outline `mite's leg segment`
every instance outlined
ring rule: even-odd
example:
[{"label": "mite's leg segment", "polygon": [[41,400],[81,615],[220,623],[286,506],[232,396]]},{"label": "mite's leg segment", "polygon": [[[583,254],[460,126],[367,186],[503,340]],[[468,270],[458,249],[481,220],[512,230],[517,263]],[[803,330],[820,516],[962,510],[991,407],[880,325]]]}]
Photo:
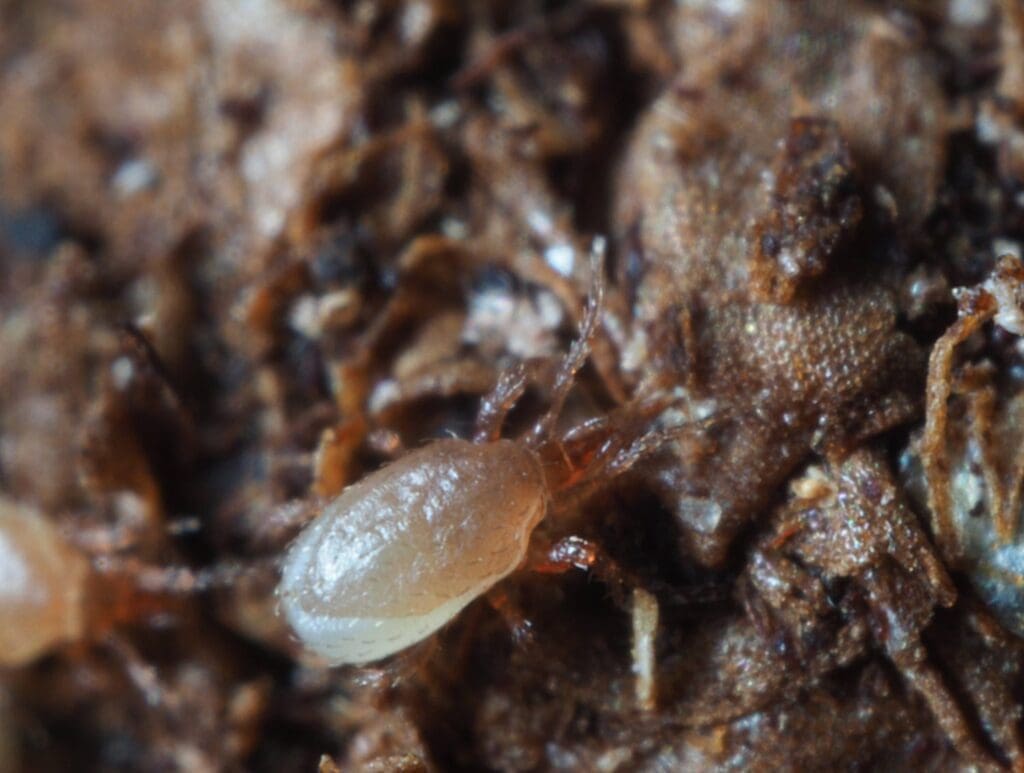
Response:
[{"label": "mite's leg segment", "polygon": [[682,428],[678,427],[651,430],[643,434],[628,446],[622,449],[609,460],[606,467],[599,473],[606,477],[611,478],[626,472],[638,462],[651,454],[656,452],[669,443],[679,438]]},{"label": "mite's leg segment", "polygon": [[[656,706],[656,640],[659,616],[659,604],[656,596],[643,588],[635,578],[607,555],[596,542],[576,536],[568,536],[556,541],[528,564],[528,568],[542,573],[559,574],[575,569],[591,572],[608,587],[616,603],[630,614],[632,626],[632,639],[631,654],[633,670],[636,677],[635,692],[638,708],[651,712]],[[516,627],[513,633],[519,633]],[[526,619],[519,615],[521,621]]]},{"label": "mite's leg segment", "polygon": [[500,438],[503,424],[509,412],[526,390],[528,382],[526,366],[521,363],[502,373],[493,391],[482,399],[475,425],[474,443],[495,441]]},{"label": "mite's leg segment", "polygon": [[224,562],[213,566],[195,569],[183,566],[166,566],[149,564],[131,557],[110,556],[95,559],[93,565],[99,575],[112,578],[122,576],[130,579],[134,588],[140,593],[160,594],[170,596],[200,593],[218,589],[229,588],[246,576],[275,571],[278,561],[276,557],[248,560],[244,562]]},{"label": "mite's leg segment", "polygon": [[[650,427],[675,399],[666,396],[656,398],[638,406],[630,405],[624,406],[609,417],[583,425],[570,433],[562,441],[552,441],[549,445],[557,446],[566,471],[549,475],[549,487],[562,507],[583,501],[595,490],[627,471],[640,461],[658,451],[668,443],[681,439],[685,433],[699,441],[701,431],[706,428],[706,422],[693,422],[667,427]],[[545,450],[543,446],[540,451],[543,458]]]},{"label": "mite's leg segment", "polygon": [[[604,294],[603,262],[604,248],[604,239],[595,239],[591,260],[592,284],[587,306],[578,337],[574,341],[555,375],[551,391],[552,395],[550,407],[527,435],[526,442],[534,448],[550,436],[577,374],[590,354],[591,343],[596,331]],[[502,426],[509,412],[528,387],[529,374],[526,365],[521,363],[501,375],[493,391],[483,399],[476,422],[475,442],[493,441],[500,437]]]},{"label": "mite's leg segment", "polygon": [[562,574],[574,569],[585,571],[591,574],[607,586],[615,602],[624,609],[629,609],[629,600],[632,589],[641,585],[639,578],[623,568],[595,541],[575,535],[570,535],[538,548],[529,558],[526,566],[527,570],[548,574]]},{"label": "mite's leg segment", "polygon": [[532,447],[536,447],[552,435],[553,429],[577,374],[586,361],[590,353],[591,343],[596,332],[603,303],[605,284],[603,269],[605,242],[603,238],[594,238],[590,262],[592,284],[584,317],[580,326],[579,334],[560,366],[554,378],[550,407],[528,434],[525,441]]},{"label": "mite's leg segment", "polygon": [[532,623],[516,599],[499,585],[487,592],[487,600],[490,605],[500,616],[511,633],[514,641],[517,645],[524,646],[533,643],[535,638]]}]

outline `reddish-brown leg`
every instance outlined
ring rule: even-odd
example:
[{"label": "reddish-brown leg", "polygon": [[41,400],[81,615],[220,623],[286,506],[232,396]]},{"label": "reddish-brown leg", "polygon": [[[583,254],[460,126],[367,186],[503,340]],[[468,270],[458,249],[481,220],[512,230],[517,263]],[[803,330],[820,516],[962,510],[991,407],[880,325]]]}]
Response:
[{"label": "reddish-brown leg", "polygon": [[562,574],[574,569],[588,572],[607,586],[615,602],[624,609],[629,609],[630,590],[640,585],[639,580],[622,567],[595,541],[575,535],[560,538],[549,544],[540,546],[528,557],[526,570],[547,574]]},{"label": "reddish-brown leg", "polygon": [[499,585],[487,592],[487,600],[490,605],[500,616],[511,633],[515,643],[521,646],[531,644],[534,640],[533,624],[525,613],[518,601]]}]

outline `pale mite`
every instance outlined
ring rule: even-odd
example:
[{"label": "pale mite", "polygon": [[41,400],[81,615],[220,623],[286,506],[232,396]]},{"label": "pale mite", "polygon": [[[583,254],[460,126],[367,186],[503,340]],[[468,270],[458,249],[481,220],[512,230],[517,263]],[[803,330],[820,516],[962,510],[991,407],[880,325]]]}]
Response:
[{"label": "pale mite", "polygon": [[518,567],[523,560],[532,531],[545,514],[549,494],[537,455],[525,445],[509,440],[481,443],[451,439],[436,441],[405,456],[347,488],[298,537],[286,554],[279,591],[282,611],[304,645],[334,664],[363,663],[383,658],[416,643],[446,624],[464,607]]},{"label": "pale mite", "polygon": [[235,581],[237,573],[232,565],[199,572],[183,567],[147,565],[143,562],[106,555],[93,559],[66,538],[54,522],[35,508],[0,495],[0,668],[24,666],[68,643],[105,640],[117,649],[118,645],[110,635],[115,625],[147,619],[165,597],[194,593]]},{"label": "pale mite", "polygon": [[[461,610],[523,563],[532,531],[544,517],[553,491],[538,454],[550,439],[554,424],[575,376],[587,358],[603,295],[602,264],[604,241],[597,238],[591,256],[592,289],[579,335],[555,375],[550,409],[526,436],[516,441],[497,439],[505,414],[525,388],[525,375],[507,372],[491,396],[484,401],[475,440],[448,439],[435,441],[410,453],[345,489],[304,529],[285,553],[278,593],[281,611],[302,643],[334,665],[364,663],[384,658],[420,641],[446,624]],[[597,474],[625,469],[656,444],[653,433],[587,471]]]}]

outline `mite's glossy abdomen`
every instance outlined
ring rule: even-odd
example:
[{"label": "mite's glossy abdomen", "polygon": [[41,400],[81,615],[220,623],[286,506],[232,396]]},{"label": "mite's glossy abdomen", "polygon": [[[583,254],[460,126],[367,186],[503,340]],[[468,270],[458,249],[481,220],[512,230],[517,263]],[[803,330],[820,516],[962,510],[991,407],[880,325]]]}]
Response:
[{"label": "mite's glossy abdomen", "polygon": [[283,613],[305,645],[334,663],[362,663],[387,656],[422,639],[450,620],[459,610],[516,568],[523,558],[532,530],[545,513],[546,492],[542,471],[533,452],[509,440],[478,444],[462,440],[440,440],[413,452],[351,486],[325,507],[323,513],[302,532],[287,552],[279,591]]}]

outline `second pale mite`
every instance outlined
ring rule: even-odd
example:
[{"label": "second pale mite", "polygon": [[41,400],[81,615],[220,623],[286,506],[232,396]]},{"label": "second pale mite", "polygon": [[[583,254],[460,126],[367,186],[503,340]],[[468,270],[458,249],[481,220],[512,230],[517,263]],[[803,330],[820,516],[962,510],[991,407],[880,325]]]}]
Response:
[{"label": "second pale mite", "polygon": [[[656,397],[553,438],[555,423],[576,374],[586,360],[597,324],[603,291],[600,260],[591,261],[595,280],[580,333],[555,375],[550,409],[522,439],[498,439],[505,416],[527,387],[524,368],[508,371],[482,405],[474,440],[440,439],[408,454],[345,489],[301,532],[285,554],[278,591],[281,611],[304,646],[336,665],[371,662],[395,653],[429,636],[524,562],[531,535],[557,495],[612,478],[671,437],[674,430],[652,429],[668,401]],[[584,449],[585,471],[565,462],[575,455],[566,449]]]}]

